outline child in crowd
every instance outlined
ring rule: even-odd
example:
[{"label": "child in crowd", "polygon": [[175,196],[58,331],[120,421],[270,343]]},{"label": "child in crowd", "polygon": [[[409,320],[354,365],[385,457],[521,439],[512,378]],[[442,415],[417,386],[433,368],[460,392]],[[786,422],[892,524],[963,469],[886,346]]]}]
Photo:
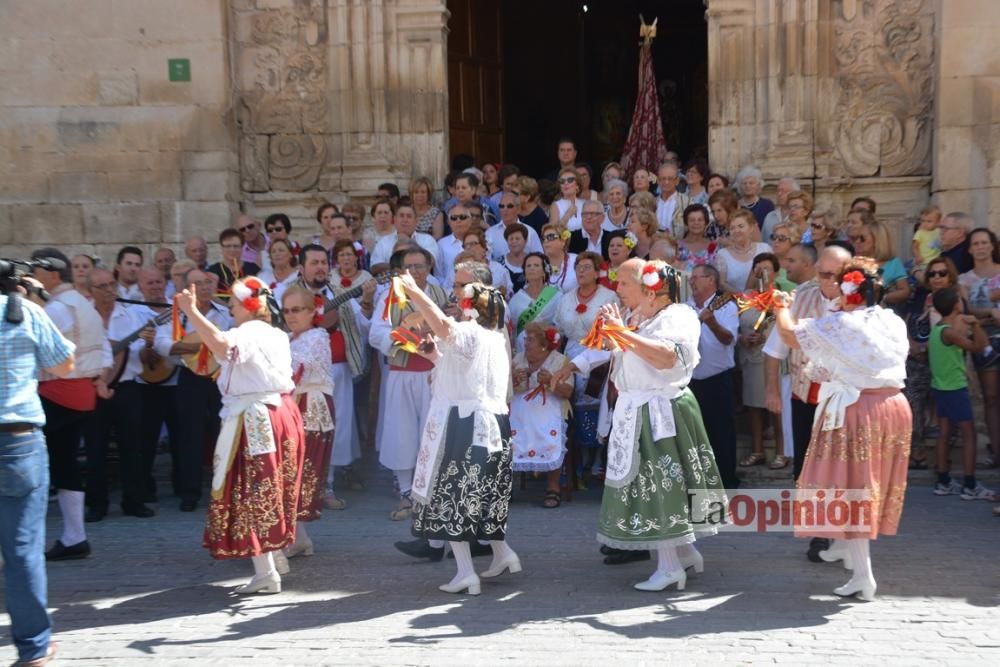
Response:
[{"label": "child in crowd", "polygon": [[933,205],[921,210],[919,226],[914,235],[912,243],[912,250],[914,269],[924,269],[930,261],[938,257],[941,252],[941,236],[939,225],[942,218],[942,213],[938,207]]},{"label": "child in crowd", "polygon": [[[975,478],[976,450],[976,435],[965,365],[965,351],[976,353],[984,349],[988,341],[984,331],[974,316],[964,314],[964,305],[958,291],[954,286],[936,291],[932,297],[934,307],[942,316],[942,321],[932,328],[928,343],[932,390],[936,405],[940,431],[936,445],[938,481],[933,491],[937,495],[959,495],[964,500],[994,500],[994,492],[982,486]],[[960,485],[951,479],[948,446],[952,425],[957,425],[963,441],[963,461],[964,483]]]}]

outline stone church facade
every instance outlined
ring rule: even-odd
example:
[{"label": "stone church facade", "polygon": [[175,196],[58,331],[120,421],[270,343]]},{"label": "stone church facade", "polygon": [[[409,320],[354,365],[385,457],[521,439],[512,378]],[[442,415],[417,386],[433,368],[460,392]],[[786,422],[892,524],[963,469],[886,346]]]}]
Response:
[{"label": "stone church facade", "polygon": [[[192,233],[214,236],[243,209],[259,217],[281,210],[292,214],[298,238],[316,230],[311,211],[323,200],[369,199],[381,181],[405,184],[416,174],[442,183],[448,165],[450,116],[448,51],[449,11],[444,0],[6,0],[0,25],[0,256],[18,256],[43,243],[111,258],[121,244],[177,247]],[[1000,50],[995,39],[1000,20],[992,0],[706,0],[709,80],[709,153],[714,169],[730,174],[752,162],[770,178],[793,175],[816,195],[819,205],[844,213],[855,195],[877,198],[881,217],[905,229],[929,200],[948,210],[967,210],[980,222],[1000,228],[1000,170],[995,166],[1000,127]],[[168,75],[178,59],[187,61],[188,80]]]}]

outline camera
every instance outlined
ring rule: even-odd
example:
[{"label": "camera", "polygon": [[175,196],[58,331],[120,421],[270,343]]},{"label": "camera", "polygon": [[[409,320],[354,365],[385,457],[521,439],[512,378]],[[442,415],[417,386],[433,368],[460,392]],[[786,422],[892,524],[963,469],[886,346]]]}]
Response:
[{"label": "camera", "polygon": [[61,271],[66,269],[65,263],[60,260],[52,258],[42,258],[34,260],[27,260],[0,258],[0,293],[9,295],[5,316],[6,321],[13,323],[20,323],[23,319],[20,302],[21,288],[29,295],[36,295],[43,301],[48,301],[50,297],[47,291],[43,289],[33,282],[24,279],[30,275],[35,267],[50,271]]}]

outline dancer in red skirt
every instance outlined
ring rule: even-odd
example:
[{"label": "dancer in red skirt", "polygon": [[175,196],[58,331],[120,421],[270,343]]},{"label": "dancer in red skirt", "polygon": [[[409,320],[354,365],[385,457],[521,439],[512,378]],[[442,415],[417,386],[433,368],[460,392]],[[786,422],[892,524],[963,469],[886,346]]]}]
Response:
[{"label": "dancer in red skirt", "polygon": [[865,492],[870,498],[870,523],[856,525],[796,527],[796,535],[835,539],[829,548],[818,553],[826,561],[843,560],[845,567],[854,570],[850,581],[834,590],[834,594],[872,600],[877,589],[870,562],[869,542],[881,535],[895,535],[900,521],[907,482],[912,417],[909,404],[900,391],[906,378],[905,364],[909,347],[905,323],[889,310],[877,305],[884,294],[876,262],[866,257],[854,257],[837,276],[821,277],[820,288],[828,299],[839,295],[838,310],[818,318],[796,320],[785,307],[792,298],[780,291],[774,296],[777,306],[776,323],[782,339],[790,348],[801,348],[810,360],[806,370],[813,381],[821,383],[813,432],[798,481],[798,500],[811,500],[816,490]]},{"label": "dancer in red skirt", "polygon": [[211,497],[203,543],[214,559],[252,558],[256,576],[235,590],[239,593],[278,593],[281,589],[280,575],[288,570],[282,549],[294,541],[303,458],[304,435],[301,414],[290,393],[294,388],[288,335],[270,324],[280,317],[270,291],[259,279],[251,277],[234,282],[230,304],[235,327],[222,333],[197,310],[194,286],[176,295],[175,302],[222,366],[217,382],[222,396],[222,427],[215,449]]},{"label": "dancer in red skirt", "polygon": [[303,523],[319,519],[323,505],[324,487],[333,444],[334,424],[333,383],[331,369],[332,359],[328,332],[317,324],[322,312],[317,313],[312,293],[300,286],[291,286],[282,295],[282,312],[290,337],[293,377],[296,385],[294,393],[303,418],[305,433],[304,459],[297,516],[298,521],[294,544],[285,548],[285,555],[289,558],[302,554],[311,556],[315,549]]}]

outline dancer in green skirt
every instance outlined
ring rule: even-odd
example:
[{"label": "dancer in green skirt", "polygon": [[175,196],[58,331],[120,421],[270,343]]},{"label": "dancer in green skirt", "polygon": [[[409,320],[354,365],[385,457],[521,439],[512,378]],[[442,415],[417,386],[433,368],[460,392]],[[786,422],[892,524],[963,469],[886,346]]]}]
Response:
[{"label": "dancer in green skirt", "polygon": [[678,275],[668,264],[633,259],[621,264],[617,291],[626,310],[624,317],[615,303],[601,307],[605,331],[612,331],[622,349],[613,351],[589,350],[572,359],[572,364],[552,377],[555,384],[574,372],[585,374],[611,357],[610,379],[618,393],[609,440],[606,478],[598,528],[597,541],[616,549],[657,551],[658,568],[648,580],[635,584],[638,590],[659,591],[676,582],[679,591],[686,586],[686,566],[702,572],[702,557],[694,547],[696,533],[713,535],[717,528],[700,520],[714,508],[725,507],[725,494],[697,401],[687,387],[698,360],[699,319],[688,305],[677,303]]}]

